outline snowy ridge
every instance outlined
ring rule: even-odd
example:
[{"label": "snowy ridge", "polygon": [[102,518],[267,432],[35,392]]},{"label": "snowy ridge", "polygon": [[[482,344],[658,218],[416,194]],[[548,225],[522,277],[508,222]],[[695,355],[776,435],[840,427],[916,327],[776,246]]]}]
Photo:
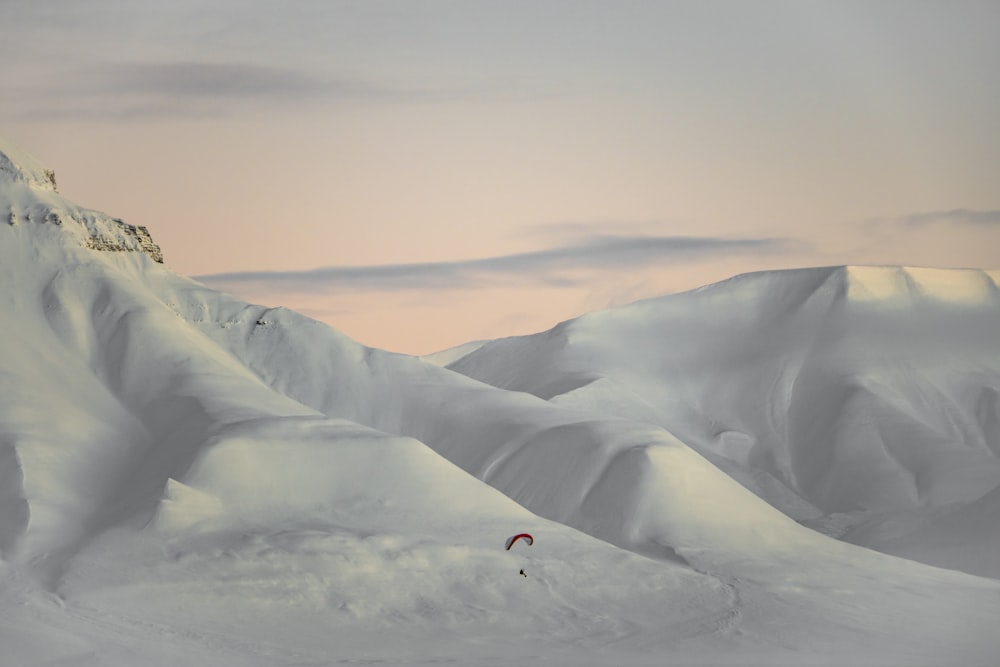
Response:
[{"label": "snowy ridge", "polygon": [[[898,511],[950,505],[956,513],[1000,484],[1000,435],[996,423],[1000,377],[1000,298],[993,273],[976,270],[938,270],[895,267],[836,267],[743,275],[713,286],[580,317],[543,334],[493,342],[450,364],[450,368],[500,387],[533,393],[556,404],[661,425],[788,515],[826,530],[845,531],[850,525],[888,520]],[[939,549],[933,563],[955,567],[979,541],[975,531],[952,543],[956,564]],[[1000,577],[995,564],[975,572]]]},{"label": "snowy ridge", "polygon": [[964,270],[906,267],[867,267],[853,266],[844,268],[848,299],[855,302],[871,301],[884,302],[895,301],[911,301],[915,299],[934,299],[946,302],[989,305],[995,308],[1000,299],[1000,291],[997,283],[1000,278],[1000,273],[981,270]]},{"label": "snowy ridge", "polygon": [[[847,268],[767,273],[580,318],[534,336],[486,342],[450,365],[489,384],[418,358],[373,350],[292,311],[248,304],[177,275],[139,252],[92,253],[72,225],[0,224],[0,305],[8,323],[0,354],[0,644],[17,664],[204,665],[328,664],[340,661],[586,664],[798,663],[973,664],[986,662],[999,651],[1000,583],[987,577],[995,542],[997,404],[993,300],[943,300],[923,276],[911,312],[873,308],[870,301],[848,298]],[[52,192],[9,180],[0,184],[0,206],[78,210]],[[895,554],[948,565],[950,571],[873,551],[808,528],[803,522]],[[505,552],[504,538],[526,530],[536,541]]]},{"label": "snowy ridge", "polygon": [[57,193],[54,171],[44,168],[38,161],[10,145],[0,136],[0,219],[12,226],[23,224],[44,224],[61,227],[66,223],[65,233],[74,236],[79,244],[94,250],[121,252],[140,252],[159,263],[163,262],[162,252],[145,227],[131,225],[100,212],[80,207],[68,201]]},{"label": "snowy ridge", "polygon": [[22,184],[35,189],[56,192],[54,171],[47,169],[36,159],[14,146],[6,139],[0,136],[0,183],[10,182]]}]

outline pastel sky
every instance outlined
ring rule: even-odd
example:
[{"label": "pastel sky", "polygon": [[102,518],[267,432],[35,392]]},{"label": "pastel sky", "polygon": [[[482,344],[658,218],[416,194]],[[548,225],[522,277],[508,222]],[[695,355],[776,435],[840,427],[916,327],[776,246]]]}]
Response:
[{"label": "pastel sky", "polygon": [[1000,3],[993,1],[785,0],[692,2],[275,0],[7,0],[0,3],[4,42],[0,82],[0,133],[56,171],[60,192],[79,203],[148,227],[172,269],[256,303],[286,306],[324,321],[367,345],[419,355],[471,340],[539,331],[583,312],[695,287],[746,271],[848,263],[1000,268]]}]

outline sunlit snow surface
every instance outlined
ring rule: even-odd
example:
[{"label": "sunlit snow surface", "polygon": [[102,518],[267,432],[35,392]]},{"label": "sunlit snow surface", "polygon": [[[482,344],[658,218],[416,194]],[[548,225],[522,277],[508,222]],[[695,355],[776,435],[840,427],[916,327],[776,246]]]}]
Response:
[{"label": "sunlit snow surface", "polygon": [[[0,302],[6,320],[0,350],[0,665],[325,665],[345,663],[603,665],[728,664],[993,664],[1000,653],[1000,305],[997,273],[872,267],[830,268],[748,275],[699,290],[592,314],[534,336],[479,343],[426,360],[373,350],[294,312],[249,305],[185,279],[140,254],[85,249],[86,226],[47,224],[46,215],[16,216],[0,227]],[[46,186],[43,168],[1,143],[0,213],[82,211]],[[525,530],[536,542],[504,551],[506,537]]]}]

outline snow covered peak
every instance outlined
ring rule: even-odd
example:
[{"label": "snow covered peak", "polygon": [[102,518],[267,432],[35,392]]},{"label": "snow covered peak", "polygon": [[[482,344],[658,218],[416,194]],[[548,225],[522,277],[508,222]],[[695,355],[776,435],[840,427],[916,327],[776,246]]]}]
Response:
[{"label": "snow covered peak", "polygon": [[36,159],[14,146],[4,137],[0,136],[0,183],[4,182],[21,183],[26,184],[33,188],[56,192],[56,185],[54,171],[46,168]]},{"label": "snow covered peak", "polygon": [[25,223],[30,225],[43,224],[59,226],[66,230],[66,237],[78,244],[93,250],[120,252],[142,252],[158,263],[163,263],[162,252],[145,227],[132,225],[101,212],[80,207],[57,193],[54,171],[46,168],[37,160],[0,137],[0,215],[12,228]]},{"label": "snow covered peak", "polygon": [[954,305],[1000,307],[1000,271],[970,268],[933,268],[909,266],[840,265],[823,267],[761,271],[737,275],[726,280],[681,293],[657,297],[610,309],[607,316],[600,311],[582,316],[582,320],[616,317],[625,312],[644,318],[677,309],[687,310],[693,300],[702,308],[709,306],[726,311],[736,308],[745,313],[760,311],[775,314],[786,314],[811,303],[846,304],[853,308],[913,308],[925,303],[946,303]]},{"label": "snow covered peak", "polygon": [[906,302],[916,297],[970,304],[986,304],[997,297],[1000,272],[996,272],[974,269],[951,269],[908,267],[849,266],[842,269],[848,300],[855,302]]}]

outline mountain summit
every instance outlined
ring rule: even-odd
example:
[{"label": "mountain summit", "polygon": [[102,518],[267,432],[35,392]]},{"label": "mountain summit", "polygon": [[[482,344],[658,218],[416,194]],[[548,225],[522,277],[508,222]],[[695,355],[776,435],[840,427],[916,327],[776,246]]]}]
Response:
[{"label": "mountain summit", "polygon": [[82,245],[98,251],[127,252],[141,252],[157,263],[163,263],[162,252],[145,227],[131,225],[102,213],[77,206],[58,194],[54,171],[45,167],[34,158],[13,146],[0,136],[0,218],[12,226],[20,224],[46,224],[58,226],[68,223],[67,230]]},{"label": "mountain summit", "polygon": [[51,191],[56,191],[55,172],[46,168],[37,160],[14,146],[7,140],[0,135],[0,187],[9,183],[20,183],[36,189]]}]

